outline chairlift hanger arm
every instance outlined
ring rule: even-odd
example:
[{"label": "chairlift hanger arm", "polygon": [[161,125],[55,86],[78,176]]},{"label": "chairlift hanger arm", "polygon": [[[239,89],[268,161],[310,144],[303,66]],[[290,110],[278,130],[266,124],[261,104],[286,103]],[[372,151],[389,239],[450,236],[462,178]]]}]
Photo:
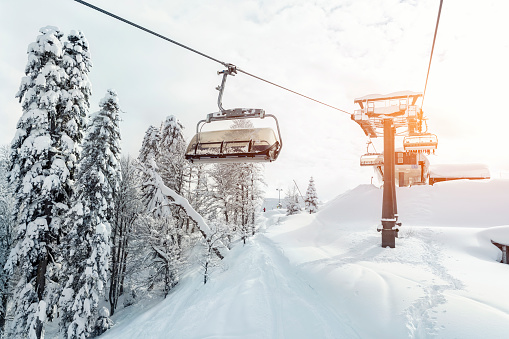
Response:
[{"label": "chairlift hanger arm", "polygon": [[222,81],[220,86],[216,87],[217,90],[219,90],[218,103],[218,107],[221,113],[224,113],[225,111],[222,106],[222,98],[226,82],[226,79],[228,75],[232,75],[233,76],[237,73],[236,66],[231,64],[227,64],[227,69],[222,71],[218,71],[218,75],[223,73],[223,76]]}]

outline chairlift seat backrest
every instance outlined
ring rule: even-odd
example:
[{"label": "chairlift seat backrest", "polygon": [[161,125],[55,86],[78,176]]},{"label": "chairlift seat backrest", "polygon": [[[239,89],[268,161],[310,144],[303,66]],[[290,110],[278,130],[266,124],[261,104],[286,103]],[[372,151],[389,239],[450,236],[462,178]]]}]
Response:
[{"label": "chairlift seat backrest", "polygon": [[360,159],[360,166],[376,166],[383,165],[384,161],[383,154],[379,153],[368,153],[363,155],[362,155]]},{"label": "chairlift seat backrest", "polygon": [[200,132],[195,135],[191,141],[186,152],[186,159],[196,162],[268,162],[276,160],[280,150],[280,142],[278,141],[274,132],[271,128],[254,128],[250,129],[231,129],[214,131]]},{"label": "chairlift seat backrest", "polygon": [[405,150],[412,151],[422,151],[433,150],[437,149],[438,140],[436,135],[432,134],[422,134],[420,135],[414,135],[405,137],[403,141],[403,145]]}]

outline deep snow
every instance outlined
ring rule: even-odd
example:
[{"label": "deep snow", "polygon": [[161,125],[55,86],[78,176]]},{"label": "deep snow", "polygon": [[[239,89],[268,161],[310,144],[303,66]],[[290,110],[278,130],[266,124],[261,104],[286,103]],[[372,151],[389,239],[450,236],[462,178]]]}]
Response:
[{"label": "deep snow", "polygon": [[400,219],[404,223],[394,249],[380,248],[381,236],[376,231],[380,218],[382,190],[370,185],[360,186],[339,196],[322,207],[316,215],[303,214],[286,217],[283,210],[268,210],[264,215],[260,232],[243,247],[240,243],[230,252],[204,286],[200,270],[191,270],[166,299],[148,306],[146,302],[118,311],[113,319],[117,324],[100,338],[431,338],[507,338],[509,333],[509,265],[500,264],[501,252],[489,240],[509,243],[509,180],[460,181],[397,189]]}]

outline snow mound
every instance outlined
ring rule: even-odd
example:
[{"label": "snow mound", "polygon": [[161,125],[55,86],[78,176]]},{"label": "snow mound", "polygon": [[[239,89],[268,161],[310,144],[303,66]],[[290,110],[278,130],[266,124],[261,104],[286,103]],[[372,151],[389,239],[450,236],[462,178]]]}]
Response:
[{"label": "snow mound", "polygon": [[[492,180],[460,180],[438,183],[432,186],[397,187],[396,191],[399,219],[403,224],[403,229],[406,225],[419,226],[448,226],[471,227],[483,227],[509,225],[509,215],[506,211],[509,205],[509,180],[494,179]],[[319,214],[319,220],[336,219],[336,223],[340,224],[342,228],[358,229],[358,227],[375,226],[380,224],[383,190],[371,185],[361,185],[334,199],[324,206]]]}]

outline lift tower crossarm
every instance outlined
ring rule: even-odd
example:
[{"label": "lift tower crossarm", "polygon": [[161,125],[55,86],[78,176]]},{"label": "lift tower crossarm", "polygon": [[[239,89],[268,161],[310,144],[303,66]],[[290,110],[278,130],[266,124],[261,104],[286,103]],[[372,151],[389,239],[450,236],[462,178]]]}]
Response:
[{"label": "lift tower crossarm", "polygon": [[371,138],[376,138],[384,135],[384,119],[389,118],[393,118],[394,127],[399,128],[412,126],[412,131],[418,126],[418,122],[422,117],[422,113],[420,109],[416,104],[418,99],[422,98],[423,94],[419,92],[407,91],[400,91],[387,94],[372,94],[354,99],[354,103],[359,105],[360,109],[355,110],[351,117],[363,130],[366,135]]}]

